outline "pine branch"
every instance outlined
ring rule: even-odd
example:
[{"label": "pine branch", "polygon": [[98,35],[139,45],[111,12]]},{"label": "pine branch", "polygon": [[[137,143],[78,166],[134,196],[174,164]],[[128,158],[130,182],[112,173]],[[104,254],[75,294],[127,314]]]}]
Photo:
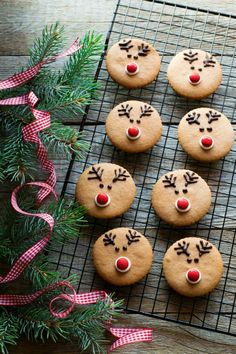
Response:
[{"label": "pine branch", "polygon": [[87,152],[89,145],[85,143],[82,139],[83,138],[83,134],[72,128],[68,126],[64,126],[61,122],[53,122],[50,128],[45,130],[41,132],[40,136],[41,140],[46,147],[48,152],[52,152],[53,153],[57,152],[60,156],[64,156],[68,159],[72,158],[71,157],[72,153],[74,153],[78,159],[83,157],[85,152]]},{"label": "pine branch", "polygon": [[6,311],[7,312],[2,312],[0,315],[0,350],[2,354],[9,354],[7,346],[10,345],[16,345],[19,337],[19,325],[18,321],[15,321],[15,317],[10,314]]},{"label": "pine branch", "polygon": [[52,57],[59,53],[62,49],[64,42],[63,35],[64,31],[64,27],[60,26],[58,22],[57,22],[49,27],[47,26],[43,29],[42,34],[39,38],[36,39],[32,47],[29,52],[30,56],[30,58],[27,67],[31,67],[35,65],[39,62],[46,58]]}]

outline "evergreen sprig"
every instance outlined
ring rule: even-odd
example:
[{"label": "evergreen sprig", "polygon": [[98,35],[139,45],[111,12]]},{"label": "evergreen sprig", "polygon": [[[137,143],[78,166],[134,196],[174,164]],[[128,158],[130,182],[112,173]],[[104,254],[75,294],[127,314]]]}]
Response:
[{"label": "evergreen sprig", "polygon": [[[62,69],[57,70],[49,63],[42,67],[39,73],[32,79],[22,86],[10,90],[0,91],[0,98],[12,97],[24,94],[32,90],[39,98],[38,109],[50,111],[52,123],[50,128],[45,130],[40,133],[40,137],[45,145],[46,149],[51,152],[56,156],[61,155],[66,159],[70,159],[73,152],[78,159],[87,151],[88,147],[82,136],[76,129],[63,125],[63,119],[77,119],[84,113],[84,109],[96,96],[96,91],[99,86],[94,80],[94,71],[99,57],[103,49],[102,40],[102,36],[89,31],[80,41],[81,49],[68,57]],[[0,181],[7,179],[22,183],[28,180],[35,179],[37,167],[37,163],[35,153],[36,145],[24,142],[22,135],[22,128],[27,124],[33,121],[34,118],[29,108],[22,106],[0,106]],[[63,27],[57,24],[45,28],[42,33],[41,37],[36,39],[30,51],[30,59],[25,69],[34,65],[41,60],[54,56],[61,52],[65,40]]]}]

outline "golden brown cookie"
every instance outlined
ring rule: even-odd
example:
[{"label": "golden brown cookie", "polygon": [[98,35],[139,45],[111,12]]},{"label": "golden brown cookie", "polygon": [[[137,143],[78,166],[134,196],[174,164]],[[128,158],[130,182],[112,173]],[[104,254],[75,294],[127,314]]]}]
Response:
[{"label": "golden brown cookie", "polygon": [[112,284],[120,286],[129,285],[139,281],[149,272],[152,264],[153,255],[152,248],[148,240],[141,233],[129,228],[122,227],[110,230],[98,238],[93,247],[93,259],[96,270],[103,279]]},{"label": "golden brown cookie", "polygon": [[110,112],[106,121],[106,132],[111,142],[119,149],[127,152],[136,153],[145,151],[155,145],[155,144],[160,138],[162,131],[162,123],[158,112],[151,106],[145,103],[138,101],[127,101],[118,105]]},{"label": "golden brown cookie", "polygon": [[216,287],[220,280],[223,272],[223,261],[220,253],[214,245],[203,239],[195,237],[188,237],[175,242],[167,251],[163,260],[163,268],[165,277],[169,285],[176,291],[182,295],[192,297],[205,295],[210,292]]},{"label": "golden brown cookie", "polygon": [[213,109],[204,107],[195,109],[187,113],[180,121],[178,129],[178,135],[179,141],[182,147],[189,155],[198,160],[208,162],[218,160],[226,155],[232,147],[234,142],[234,133],[233,128],[228,118],[221,113]]},{"label": "golden brown cookie", "polygon": [[221,66],[216,59],[211,54],[199,49],[186,49],[175,56],[171,61],[168,67],[167,74],[168,79],[171,86],[179,95],[194,99],[201,99],[208,96],[216,91],[222,80],[222,73]]},{"label": "golden brown cookie", "polygon": [[110,163],[100,163],[92,166],[85,170],[81,175],[76,186],[76,199],[85,207],[88,214],[97,218],[112,218],[122,214],[128,210],[134,199],[136,192],[135,184],[131,176],[127,170],[120,166]]},{"label": "golden brown cookie", "polygon": [[112,79],[122,86],[129,88],[141,88],[156,79],[160,69],[160,57],[156,50],[148,43],[141,39],[131,38],[127,38],[116,43],[107,51],[106,62],[107,69]]},{"label": "golden brown cookie", "polygon": [[193,224],[202,218],[209,210],[211,203],[211,192],[209,187],[205,181],[195,172],[182,169],[184,170],[177,170],[167,173],[158,180],[153,189],[152,196],[152,204],[155,211],[159,217],[168,223],[178,226],[185,226]]}]

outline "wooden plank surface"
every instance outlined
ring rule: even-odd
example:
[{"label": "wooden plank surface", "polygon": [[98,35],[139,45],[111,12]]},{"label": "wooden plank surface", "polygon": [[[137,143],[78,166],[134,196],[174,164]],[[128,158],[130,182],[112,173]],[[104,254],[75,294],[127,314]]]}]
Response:
[{"label": "wooden plank surface", "polygon": [[[90,29],[94,29],[98,32],[106,33],[109,27],[116,0],[76,0],[62,0],[58,2],[46,0],[23,0],[19,1],[13,0],[0,0],[0,31],[1,35],[0,56],[0,80],[15,72],[19,66],[25,65],[27,58],[27,49],[35,36],[39,35],[45,24],[52,23],[58,20],[65,25],[68,43],[79,33],[83,34]],[[146,344],[136,344],[117,350],[117,353],[131,354],[144,350],[148,353],[185,353],[189,354],[196,353],[236,353],[236,338],[229,336],[223,335],[205,330],[196,329],[169,322],[138,315],[124,315],[119,324],[126,326],[151,326],[154,330],[154,339],[152,343]],[[79,352],[75,344],[57,344],[49,343],[45,345],[31,344],[23,339],[16,348],[10,350],[10,353],[21,354],[33,353],[38,354],[47,354],[52,353],[57,354],[66,353],[74,354]],[[175,3],[181,3],[217,11],[227,12],[231,14],[236,14],[236,4],[234,0],[214,0],[184,1],[169,1]],[[67,164],[65,160],[55,161],[56,164],[59,182],[57,187],[58,193],[63,183]],[[222,40],[219,29],[218,37]],[[235,42],[232,34],[232,44]],[[110,110],[109,106],[104,110]],[[140,28],[144,25],[140,23]]]}]

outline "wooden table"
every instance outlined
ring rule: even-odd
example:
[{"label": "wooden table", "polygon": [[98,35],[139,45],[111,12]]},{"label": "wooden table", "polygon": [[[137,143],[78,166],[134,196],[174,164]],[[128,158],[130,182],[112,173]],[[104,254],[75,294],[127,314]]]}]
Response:
[{"label": "wooden table", "polygon": [[[47,24],[52,23],[58,20],[65,25],[67,37],[72,39],[79,33],[83,34],[88,30],[93,29],[105,35],[109,27],[116,2],[116,0],[79,0],[75,1],[69,0],[54,1],[42,0],[38,1],[34,0],[23,0],[19,1],[13,0],[1,0],[0,9],[0,31],[1,35],[0,58],[0,79],[6,78],[27,61],[27,49],[31,44],[34,38],[40,33],[42,28]],[[123,326],[139,326],[152,327],[154,331],[154,338],[152,343],[144,344],[143,343],[131,345],[116,351],[118,353],[137,353],[141,350],[151,353],[210,353],[214,354],[219,353],[236,353],[236,338],[204,330],[195,329],[190,327],[182,326],[178,324],[137,315],[124,315],[120,321]],[[75,344],[61,344],[48,343],[44,345],[28,343],[26,340],[22,339],[18,346],[10,350],[11,353],[25,354],[30,353],[44,354],[51,353],[57,354],[62,353],[69,353],[71,354],[79,352]],[[175,3],[181,3],[196,6],[196,5],[203,8],[235,14],[236,8],[236,2],[233,0],[217,0],[207,1],[203,0],[193,1],[184,1],[180,0]],[[63,178],[61,164],[56,161],[59,178],[62,182]],[[58,191],[62,185],[58,184]]]}]

